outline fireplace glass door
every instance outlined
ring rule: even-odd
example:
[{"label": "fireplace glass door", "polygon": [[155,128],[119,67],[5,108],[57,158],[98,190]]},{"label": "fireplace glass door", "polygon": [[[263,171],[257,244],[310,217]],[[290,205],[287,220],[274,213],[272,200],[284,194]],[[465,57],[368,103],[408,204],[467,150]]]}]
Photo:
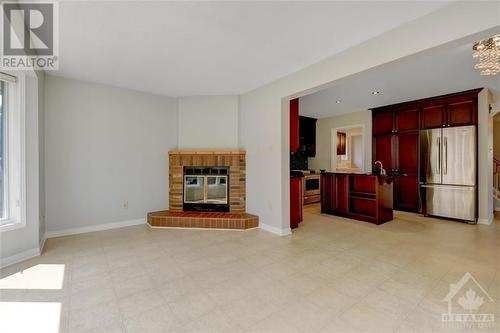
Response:
[{"label": "fireplace glass door", "polygon": [[220,204],[227,204],[227,175],[216,176],[206,175],[185,175],[184,190],[184,203],[197,203]]},{"label": "fireplace glass door", "polygon": [[205,203],[205,176],[185,176],[184,193],[184,201],[190,203]]},{"label": "fireplace glass door", "polygon": [[222,204],[227,204],[227,176],[206,176],[207,190],[206,203]]}]

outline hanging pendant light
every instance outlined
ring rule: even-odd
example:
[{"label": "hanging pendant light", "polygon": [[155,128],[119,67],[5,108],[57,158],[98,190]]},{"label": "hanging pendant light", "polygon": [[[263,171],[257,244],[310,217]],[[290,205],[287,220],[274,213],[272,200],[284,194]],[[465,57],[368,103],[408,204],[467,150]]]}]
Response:
[{"label": "hanging pendant light", "polygon": [[480,75],[496,75],[500,70],[500,34],[487,39],[482,40],[474,43],[473,48],[473,58],[476,58],[477,64],[473,68],[480,70]]}]

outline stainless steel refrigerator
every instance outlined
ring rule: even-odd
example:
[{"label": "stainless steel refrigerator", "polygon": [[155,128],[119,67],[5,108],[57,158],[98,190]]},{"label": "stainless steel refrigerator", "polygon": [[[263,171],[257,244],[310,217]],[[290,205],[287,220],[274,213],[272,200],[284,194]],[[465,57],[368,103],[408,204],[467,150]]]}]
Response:
[{"label": "stainless steel refrigerator", "polygon": [[475,221],[477,206],[477,189],[476,185],[477,177],[477,139],[475,126],[465,126],[463,127],[455,127],[424,130],[420,131],[420,157],[421,165],[420,190],[422,210],[425,215],[430,215],[457,219],[467,221]]}]

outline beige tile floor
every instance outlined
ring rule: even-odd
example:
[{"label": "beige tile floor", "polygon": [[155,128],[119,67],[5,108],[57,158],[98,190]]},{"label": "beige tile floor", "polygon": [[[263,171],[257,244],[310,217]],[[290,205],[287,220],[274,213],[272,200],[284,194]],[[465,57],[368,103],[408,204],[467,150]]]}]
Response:
[{"label": "beige tile floor", "polygon": [[[291,237],[279,237],[258,229],[244,232],[227,231],[163,230],[138,226],[47,240],[43,256],[1,270],[0,287],[0,318],[0,331],[7,332],[7,324],[18,319],[14,331],[30,330],[40,332],[50,323],[63,332],[381,332],[500,332],[500,224],[475,226],[399,213],[394,221],[378,226],[320,214],[316,205],[305,209],[304,221]],[[465,328],[444,326],[440,315],[448,309],[443,299],[448,292],[450,283],[456,283],[465,273],[470,271],[494,300],[481,306],[481,312],[496,314],[497,326]]]}]

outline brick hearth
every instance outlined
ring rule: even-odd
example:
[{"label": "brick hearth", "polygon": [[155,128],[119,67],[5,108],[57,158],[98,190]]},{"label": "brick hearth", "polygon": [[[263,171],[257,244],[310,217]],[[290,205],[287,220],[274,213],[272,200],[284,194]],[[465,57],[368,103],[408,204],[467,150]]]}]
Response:
[{"label": "brick hearth", "polygon": [[206,228],[229,229],[246,229],[258,227],[258,217],[252,214],[240,213],[217,213],[195,212],[183,212],[161,211],[157,212],[148,213],[148,221],[150,225],[160,227],[171,227],[194,228]]}]

